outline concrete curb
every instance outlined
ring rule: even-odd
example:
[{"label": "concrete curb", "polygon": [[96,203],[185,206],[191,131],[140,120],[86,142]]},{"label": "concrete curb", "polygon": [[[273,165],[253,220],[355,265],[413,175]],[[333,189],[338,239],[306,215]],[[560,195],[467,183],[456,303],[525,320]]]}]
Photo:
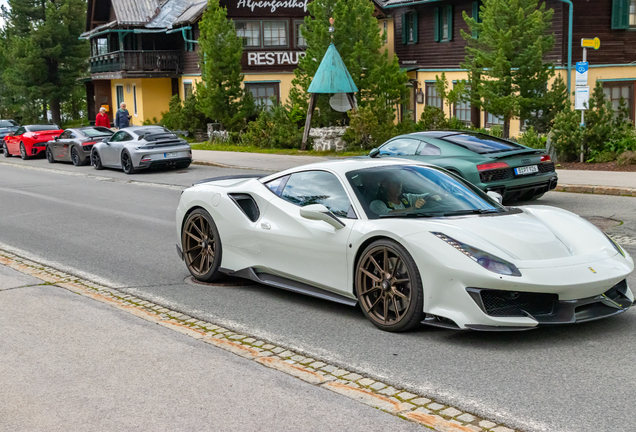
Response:
[{"label": "concrete curb", "polygon": [[559,184],[554,190],[562,192],[578,193],[599,194],[604,195],[625,196],[636,197],[636,188],[590,185]]},{"label": "concrete curb", "polygon": [[96,300],[145,320],[225,350],[247,359],[331,391],[439,432],[516,432],[509,428],[425,397],[345,369],[302,355],[296,351],[223,328],[213,323],[200,320],[112,288],[92,282],[27,259],[0,249],[0,264],[39,279],[44,282]]}]

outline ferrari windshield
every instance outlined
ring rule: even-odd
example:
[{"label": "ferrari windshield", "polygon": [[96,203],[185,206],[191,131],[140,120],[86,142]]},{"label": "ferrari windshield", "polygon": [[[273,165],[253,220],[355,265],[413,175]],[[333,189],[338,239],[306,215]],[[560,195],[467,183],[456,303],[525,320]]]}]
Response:
[{"label": "ferrari windshield", "polygon": [[505,212],[506,208],[474,186],[454,176],[434,167],[411,165],[399,165],[364,169],[348,172],[346,176],[370,220],[387,217],[438,217]]}]

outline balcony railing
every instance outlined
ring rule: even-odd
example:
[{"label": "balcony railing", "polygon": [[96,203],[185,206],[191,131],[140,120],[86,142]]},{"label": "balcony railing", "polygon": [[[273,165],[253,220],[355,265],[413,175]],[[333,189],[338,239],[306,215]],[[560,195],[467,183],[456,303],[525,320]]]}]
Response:
[{"label": "balcony railing", "polygon": [[91,67],[91,73],[122,71],[144,72],[145,71],[151,72],[155,71],[160,72],[173,72],[178,73],[181,69],[181,51],[172,51],[162,50],[160,51],[119,51],[91,57],[90,59]]}]

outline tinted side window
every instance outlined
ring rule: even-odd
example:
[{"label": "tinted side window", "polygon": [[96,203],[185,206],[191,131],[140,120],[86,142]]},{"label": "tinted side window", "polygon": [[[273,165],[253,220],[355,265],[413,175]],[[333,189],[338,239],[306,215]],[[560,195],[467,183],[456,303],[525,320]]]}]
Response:
[{"label": "tinted side window", "polygon": [[59,137],[59,139],[67,139],[69,138],[71,134],[70,135],[70,131],[66,130],[68,131],[63,132]]},{"label": "tinted side window", "polygon": [[281,197],[286,200],[301,207],[312,204],[322,204],[336,215],[342,217],[347,217],[351,204],[345,191],[339,180],[332,174],[321,171],[308,171],[297,173],[291,175],[284,188]]},{"label": "tinted side window", "polygon": [[25,133],[26,129],[24,127],[20,127],[15,133],[15,135],[21,135]]},{"label": "tinted side window", "polygon": [[380,155],[403,156],[411,156],[415,155],[420,144],[420,141],[411,139],[398,139],[388,143],[384,145],[380,148]]},{"label": "tinted side window", "polygon": [[123,132],[120,141],[129,141],[133,139],[132,136],[125,132]]},{"label": "tinted side window", "polygon": [[112,142],[118,142],[122,140],[123,139],[121,139],[124,133],[124,132],[121,132],[121,131],[114,134],[109,141]]},{"label": "tinted side window", "polygon": [[424,156],[431,156],[440,155],[442,154],[441,150],[438,146],[428,143],[426,143],[423,148],[421,146],[418,154]]},{"label": "tinted side window", "polygon": [[290,176],[288,175],[289,176],[285,176],[274,179],[265,184],[272,192],[278,196],[280,196],[282,191]]}]

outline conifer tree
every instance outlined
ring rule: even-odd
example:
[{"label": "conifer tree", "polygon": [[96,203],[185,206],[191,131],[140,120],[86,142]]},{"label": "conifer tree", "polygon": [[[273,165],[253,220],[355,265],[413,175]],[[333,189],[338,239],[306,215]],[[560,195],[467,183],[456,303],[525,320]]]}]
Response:
[{"label": "conifer tree", "polygon": [[[290,97],[293,103],[306,108],[308,99],[307,90],[316,71],[329,46],[333,42],[359,90],[356,96],[359,106],[370,106],[382,122],[393,121],[395,105],[404,102],[408,94],[405,84],[409,81],[406,73],[400,70],[397,57],[389,58],[387,50],[381,50],[383,45],[383,35],[374,16],[374,4],[367,0],[325,0],[312,2],[307,5],[311,16],[305,17],[302,32],[307,44],[306,56],[300,60],[296,70]],[[335,122],[342,122],[345,118],[344,114],[336,112],[330,108],[328,98],[323,97],[318,99],[314,122],[318,124],[327,124]],[[334,33],[329,32],[329,18],[334,18]]]},{"label": "conifer tree", "polygon": [[232,131],[238,131],[246,125],[246,118],[253,110],[253,102],[250,93],[243,90],[242,85],[244,75],[241,71],[241,60],[243,52],[242,40],[237,36],[233,21],[227,19],[227,11],[225,7],[221,7],[218,0],[208,0],[208,6],[200,22],[200,32],[199,41],[202,75],[203,83],[197,84],[197,97],[199,107],[206,116],[219,122],[223,128]]},{"label": "conifer tree", "polygon": [[468,16],[464,11],[463,16],[472,33],[461,31],[462,36],[468,43],[466,49],[467,55],[462,67],[468,70],[469,82],[472,92],[476,95],[473,100],[478,99],[481,105],[488,113],[504,117],[503,136],[509,137],[511,119],[520,116],[523,108],[529,105],[529,101],[539,96],[554,72],[553,65],[545,61],[545,57],[554,47],[554,36],[549,33],[554,10],[545,8],[545,3],[539,4],[539,0],[483,0],[483,4],[480,8],[479,20]]},{"label": "conifer tree", "polygon": [[8,8],[3,8],[2,14],[5,21],[3,52],[7,65],[2,75],[7,87],[15,97],[21,100],[25,110],[36,101],[49,108],[54,123],[61,124],[61,103],[72,99],[81,84],[76,79],[87,73],[89,50],[88,42],[78,39],[85,27],[86,11],[86,0],[8,0]]}]

